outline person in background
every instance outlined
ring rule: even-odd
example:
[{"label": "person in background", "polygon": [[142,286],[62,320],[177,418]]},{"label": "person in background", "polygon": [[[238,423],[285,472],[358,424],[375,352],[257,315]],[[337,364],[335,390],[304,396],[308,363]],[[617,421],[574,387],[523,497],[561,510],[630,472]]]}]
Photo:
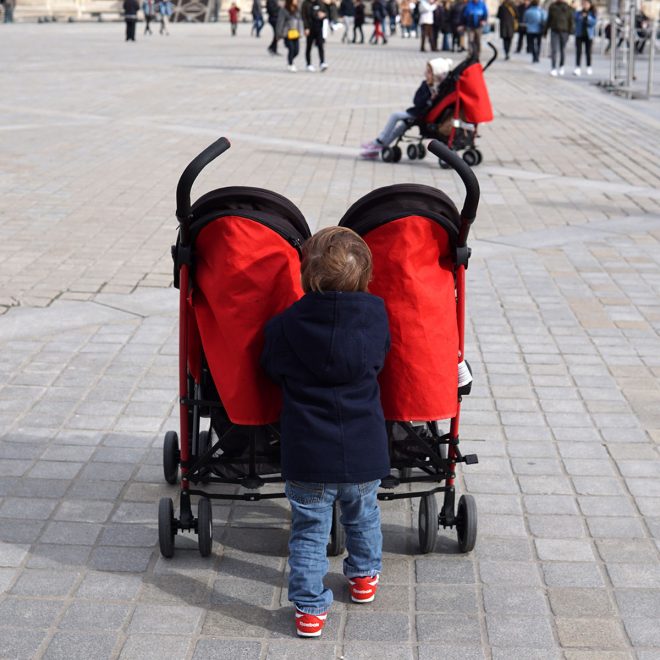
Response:
[{"label": "person in background", "polygon": [[503,42],[503,47],[505,54],[505,60],[509,60],[512,40],[514,35],[518,31],[517,14],[517,10],[512,0],[503,0],[498,9],[497,16],[499,22],[500,36]]},{"label": "person in background", "polygon": [[272,55],[278,55],[277,48],[278,37],[277,36],[277,21],[280,8],[278,0],[266,0],[266,9],[268,16],[268,21],[273,30],[273,38],[271,43],[268,47],[268,52]]},{"label": "person in background", "polygon": [[149,34],[153,34],[149,24],[154,20],[155,16],[154,5],[154,0],[143,0],[142,6],[142,10],[144,15],[145,20],[145,24],[144,35]]},{"label": "person in background", "polygon": [[254,34],[258,38],[260,38],[260,33],[263,27],[264,23],[263,15],[260,0],[253,0],[252,8],[251,11],[253,22],[252,24],[251,35]]},{"label": "person in background", "polygon": [[575,12],[576,63],[576,67],[574,71],[575,76],[581,76],[581,61],[582,49],[584,46],[587,68],[587,75],[592,75],[591,58],[592,43],[594,38],[596,21],[596,14],[594,6],[590,0],[582,0],[582,9]]},{"label": "person in background", "polygon": [[360,43],[363,44],[365,40],[364,37],[363,27],[365,23],[365,8],[362,0],[354,0],[354,9],[355,11],[354,20],[353,44],[356,40],[358,31],[360,35]]},{"label": "person in background", "polygon": [[320,63],[320,71],[325,71],[328,67],[325,59],[323,29],[323,22],[329,15],[329,11],[327,5],[320,0],[304,0],[302,6],[301,13],[306,39],[306,59],[307,71],[312,72],[316,70],[311,61],[312,46],[316,45],[318,51]]},{"label": "person in background", "polygon": [[139,5],[137,0],[124,0],[123,7],[124,16],[126,27],[126,41],[135,41],[135,29],[138,16]]},{"label": "person in background", "polygon": [[383,0],[373,0],[372,9],[374,24],[374,29],[368,43],[376,45],[378,44],[378,39],[381,38],[383,45],[387,44],[387,39],[384,32],[385,26],[385,20],[387,15],[385,5]]},{"label": "person in background", "polygon": [[551,59],[552,63],[551,76],[564,75],[565,50],[569,35],[574,34],[574,10],[563,0],[555,0],[549,7],[547,21],[545,27],[545,35],[549,30],[551,38]]},{"label": "person in background", "polygon": [[401,34],[402,38],[411,38],[412,16],[412,7],[413,3],[409,0],[401,0],[400,11],[400,18]]},{"label": "person in background", "polygon": [[529,0],[523,0],[517,4],[518,33],[518,37],[516,49],[516,53],[520,53],[522,49],[523,43],[525,40],[526,30],[525,25],[523,20],[525,11],[529,6]]},{"label": "person in background", "polygon": [[172,16],[173,10],[173,3],[169,0],[160,0],[157,6],[157,10],[160,17],[160,26],[159,35],[169,35],[167,24],[168,19]]},{"label": "person in background", "polygon": [[13,16],[16,3],[16,0],[5,0],[2,4],[4,9],[4,14],[3,23],[7,24],[15,22]]},{"label": "person in background", "polygon": [[389,20],[389,32],[390,36],[396,35],[396,30],[397,20],[399,16],[399,8],[397,0],[387,0],[386,4],[386,8],[387,16]]},{"label": "person in background", "polygon": [[231,35],[236,37],[237,30],[238,20],[239,22],[240,8],[233,1],[228,11],[229,18],[231,29]]},{"label": "person in background", "polygon": [[220,4],[220,0],[212,0],[212,14],[211,16],[212,22],[216,23],[219,22]]},{"label": "person in background", "polygon": [[450,12],[450,17],[452,33],[452,51],[463,52],[465,49],[462,43],[463,37],[462,17],[465,6],[465,2],[462,0],[454,0]]},{"label": "person in background", "polygon": [[299,47],[300,39],[303,28],[299,10],[297,0],[286,0],[284,7],[280,11],[278,16],[277,31],[278,38],[283,39],[288,52],[288,69],[291,73],[297,71],[294,61],[299,52]]},{"label": "person in background", "polygon": [[434,20],[435,0],[419,0],[418,4],[420,13],[420,17],[419,21],[421,29],[421,38],[420,51],[425,52],[426,41],[428,40],[431,51],[437,51],[437,44],[435,44],[433,26],[434,28]]},{"label": "person in background", "polygon": [[463,11],[463,25],[465,26],[468,36],[468,42],[471,54],[478,58],[480,54],[481,36],[482,31],[488,20],[488,10],[483,0],[469,0]]},{"label": "person in background", "polygon": [[352,43],[355,43],[355,30],[354,26],[355,20],[355,9],[353,0],[341,0],[339,11],[339,15],[343,22],[344,26],[344,33],[342,36],[342,43],[349,43],[350,39],[350,33],[353,33]]},{"label": "person in background", "polygon": [[441,25],[441,29],[443,37],[442,40],[442,51],[452,51],[452,39],[451,4],[451,0],[442,0],[443,12],[443,17]]},{"label": "person in background", "polygon": [[523,19],[525,26],[528,45],[527,50],[532,56],[532,63],[538,63],[540,58],[541,42],[544,30],[545,18],[545,13],[539,6],[539,0],[531,0],[530,5],[525,12]]}]

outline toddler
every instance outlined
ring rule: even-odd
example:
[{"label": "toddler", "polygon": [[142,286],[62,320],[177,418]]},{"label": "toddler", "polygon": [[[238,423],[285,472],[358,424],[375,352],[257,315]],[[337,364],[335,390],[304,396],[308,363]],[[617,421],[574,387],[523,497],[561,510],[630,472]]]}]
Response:
[{"label": "toddler", "polygon": [[331,528],[334,501],[338,499],[346,535],[347,556],[342,565],[354,603],[373,602],[381,570],[382,540],[377,492],[381,480],[390,470],[385,422],[377,379],[390,344],[388,321],[383,300],[367,292],[372,270],[371,252],[365,242],[349,228],[332,227],[320,231],[304,244],[301,280],[305,296],[267,323],[261,363],[267,374],[283,388],[283,407],[281,417],[281,459],[286,493],[293,513],[289,546],[289,575],[288,598],[295,606],[295,625],[299,637],[320,637],[334,595],[323,583],[328,567],[326,550]]}]

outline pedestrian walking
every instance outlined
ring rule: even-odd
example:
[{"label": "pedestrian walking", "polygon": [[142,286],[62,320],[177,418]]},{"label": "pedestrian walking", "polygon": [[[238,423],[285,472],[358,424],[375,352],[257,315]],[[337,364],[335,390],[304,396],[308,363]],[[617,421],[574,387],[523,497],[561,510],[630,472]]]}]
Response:
[{"label": "pedestrian walking", "polygon": [[363,44],[365,40],[364,36],[363,27],[365,23],[365,8],[362,0],[354,0],[354,8],[355,12],[354,19],[354,24],[353,43],[357,42],[356,41],[358,31],[360,35],[360,44]]},{"label": "pedestrian walking", "polygon": [[344,26],[344,33],[342,36],[342,43],[349,43],[351,39],[351,32],[352,34],[352,43],[355,43],[355,30],[354,26],[355,22],[355,8],[353,0],[342,0],[339,9],[339,14]]},{"label": "pedestrian walking", "polygon": [[551,76],[564,75],[565,50],[569,35],[574,34],[574,25],[575,25],[573,9],[563,0],[555,0],[549,7],[547,21],[545,27],[545,35],[550,31],[551,45],[551,59],[552,63]]},{"label": "pedestrian walking", "polygon": [[374,26],[372,34],[369,40],[369,44],[378,45],[378,39],[381,38],[383,45],[387,44],[387,39],[384,31],[385,21],[387,14],[385,5],[383,0],[373,0],[372,7]]},{"label": "pedestrian walking", "polygon": [[306,50],[305,54],[306,58],[307,71],[312,72],[316,70],[311,61],[311,55],[314,44],[317,48],[320,62],[320,70],[325,71],[328,67],[325,60],[323,26],[324,21],[329,17],[329,10],[327,5],[320,0],[304,0],[302,6],[301,13],[306,39]]},{"label": "pedestrian walking", "polygon": [[160,19],[160,26],[159,35],[169,35],[167,23],[173,13],[173,3],[169,0],[160,0],[157,6],[157,11],[159,15]]},{"label": "pedestrian walking", "polygon": [[135,41],[135,31],[139,8],[138,0],[124,0],[123,5],[123,9],[126,28],[126,41]]},{"label": "pedestrian walking", "polygon": [[212,0],[212,5],[211,22],[215,23],[219,22],[220,4],[220,0]]},{"label": "pedestrian walking", "polygon": [[518,29],[518,25],[517,10],[512,0],[503,0],[498,9],[497,17],[499,20],[499,29],[505,55],[505,60],[510,60],[510,51],[513,38]]},{"label": "pedestrian walking", "polygon": [[452,46],[451,50],[457,52],[463,52],[465,49],[462,43],[463,39],[463,32],[464,32],[462,23],[465,4],[464,0],[454,0],[450,10],[450,18],[452,33]]},{"label": "pedestrian walking", "polygon": [[[517,4],[518,34],[518,38],[516,48],[516,53],[520,53],[522,49],[526,34],[526,28],[524,22],[524,14],[529,6],[529,0],[523,0]],[[529,49],[526,50],[529,52]]]},{"label": "pedestrian walking", "polygon": [[273,30],[273,38],[267,50],[272,55],[278,55],[277,48],[278,39],[277,34],[277,21],[280,8],[278,0],[266,0],[266,9],[268,16],[268,21]]},{"label": "pedestrian walking", "polygon": [[545,12],[539,7],[539,0],[531,0],[530,5],[525,12],[523,19],[525,26],[528,45],[527,50],[532,56],[532,63],[538,63],[540,58],[541,42],[544,31],[545,21]]},{"label": "pedestrian walking", "polygon": [[582,49],[584,48],[587,67],[586,71],[588,75],[592,75],[591,61],[592,45],[595,33],[596,20],[596,14],[594,6],[590,0],[582,0],[582,9],[575,12],[576,65],[574,72],[575,76],[581,76],[581,63]]},{"label": "pedestrian walking", "polygon": [[386,5],[386,11],[389,22],[389,32],[390,36],[396,35],[396,26],[399,19],[399,8],[397,0],[387,0]]},{"label": "pedestrian walking", "polygon": [[231,30],[231,35],[232,37],[236,36],[240,13],[240,8],[233,1],[228,11],[229,19]]},{"label": "pedestrian walking", "polygon": [[4,0],[3,5],[4,11],[4,15],[3,22],[6,24],[13,23],[14,21],[13,14],[14,16],[14,11],[16,3],[16,0]]},{"label": "pedestrian walking", "polygon": [[286,0],[285,4],[278,14],[277,32],[278,38],[283,40],[288,52],[287,62],[289,71],[293,73],[297,71],[294,61],[299,53],[299,46],[301,34],[303,27],[297,0]]},{"label": "pedestrian walking", "polygon": [[153,34],[151,29],[150,24],[154,19],[155,17],[154,0],[144,0],[142,4],[142,9],[144,16],[145,20],[145,24],[144,35],[149,34]]},{"label": "pedestrian walking", "polygon": [[252,24],[251,35],[254,35],[258,38],[260,38],[260,33],[263,27],[264,22],[260,0],[253,0],[251,12],[252,16]]},{"label": "pedestrian walking", "polygon": [[371,252],[365,242],[350,229],[329,226],[304,243],[301,270],[303,297],[267,324],[261,362],[266,374],[283,388],[283,409],[280,427],[282,474],[286,480],[285,491],[291,507],[288,598],[294,605],[297,634],[302,637],[320,637],[334,596],[323,583],[328,567],[326,548],[331,528],[335,500],[339,500],[348,553],[342,565],[353,602],[362,604],[374,601],[382,568],[382,535],[377,493],[381,478],[389,474],[390,468],[386,428],[377,378],[391,343],[384,301],[366,291],[372,272]]},{"label": "pedestrian walking", "polygon": [[411,38],[412,18],[412,11],[415,4],[409,0],[401,0],[400,9],[400,18],[401,34],[402,38]]},{"label": "pedestrian walking", "polygon": [[468,46],[472,55],[478,58],[480,54],[481,36],[483,28],[487,24],[488,14],[487,8],[483,0],[469,0],[463,11],[463,21],[468,37]]},{"label": "pedestrian walking", "polygon": [[434,41],[433,26],[434,20],[435,0],[419,0],[418,4],[420,15],[419,22],[421,30],[421,38],[420,51],[424,53],[426,49],[425,46],[427,41],[429,42],[429,46],[432,51],[437,51],[437,46]]},{"label": "pedestrian walking", "polygon": [[441,22],[442,41],[442,45],[441,49],[444,51],[452,51],[452,34],[451,11],[451,0],[442,0],[442,4],[443,10]]}]

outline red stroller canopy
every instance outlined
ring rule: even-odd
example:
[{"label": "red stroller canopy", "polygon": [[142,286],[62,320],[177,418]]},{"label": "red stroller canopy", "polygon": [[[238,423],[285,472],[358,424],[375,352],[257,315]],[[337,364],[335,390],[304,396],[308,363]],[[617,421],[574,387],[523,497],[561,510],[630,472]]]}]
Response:
[{"label": "red stroller canopy", "polygon": [[483,66],[479,63],[475,63],[465,69],[458,80],[457,90],[459,99],[459,104],[464,116],[466,122],[476,124],[489,122],[493,120],[493,113],[491,104],[483,73]]}]

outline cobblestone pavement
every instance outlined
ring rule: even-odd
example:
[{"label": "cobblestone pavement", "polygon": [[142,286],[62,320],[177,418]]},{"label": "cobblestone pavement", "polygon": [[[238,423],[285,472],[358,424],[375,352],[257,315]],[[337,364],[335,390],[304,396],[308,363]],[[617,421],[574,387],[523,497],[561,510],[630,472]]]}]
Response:
[{"label": "cobblestone pavement", "polygon": [[282,59],[265,55],[266,39],[249,39],[246,25],[230,40],[227,26],[172,26],[171,36],[123,44],[122,25],[8,25],[2,30],[0,203],[0,658],[273,658],[493,659],[650,660],[660,658],[660,336],[660,113],[656,106],[608,97],[583,80],[551,79],[521,59],[498,63],[487,73],[497,120],[483,129],[484,164],[477,169],[483,193],[469,275],[469,353],[477,383],[465,405],[462,436],[482,461],[466,469],[460,489],[476,494],[480,513],[478,545],[472,554],[459,556],[454,535],[443,534],[433,555],[416,555],[416,512],[407,501],[382,504],[386,555],[382,588],[373,607],[349,604],[338,559],[330,562],[337,601],[321,641],[295,640],[285,587],[287,512],[282,504],[214,506],[216,540],[212,559],[201,559],[192,540],[177,538],[176,558],[163,561],[156,547],[156,500],[178,492],[161,480],[162,432],[175,427],[177,301],[168,252],[175,235],[174,186],[188,159],[221,134],[232,138],[233,148],[203,175],[196,191],[236,182],[279,190],[300,205],[313,227],[335,223],[351,202],[378,185],[410,181],[440,186],[460,202],[457,178],[429,161],[392,164],[356,161],[357,144],[371,138],[392,110],[407,107],[426,58],[411,41],[392,40],[387,48],[329,45],[329,72],[286,74]]}]

